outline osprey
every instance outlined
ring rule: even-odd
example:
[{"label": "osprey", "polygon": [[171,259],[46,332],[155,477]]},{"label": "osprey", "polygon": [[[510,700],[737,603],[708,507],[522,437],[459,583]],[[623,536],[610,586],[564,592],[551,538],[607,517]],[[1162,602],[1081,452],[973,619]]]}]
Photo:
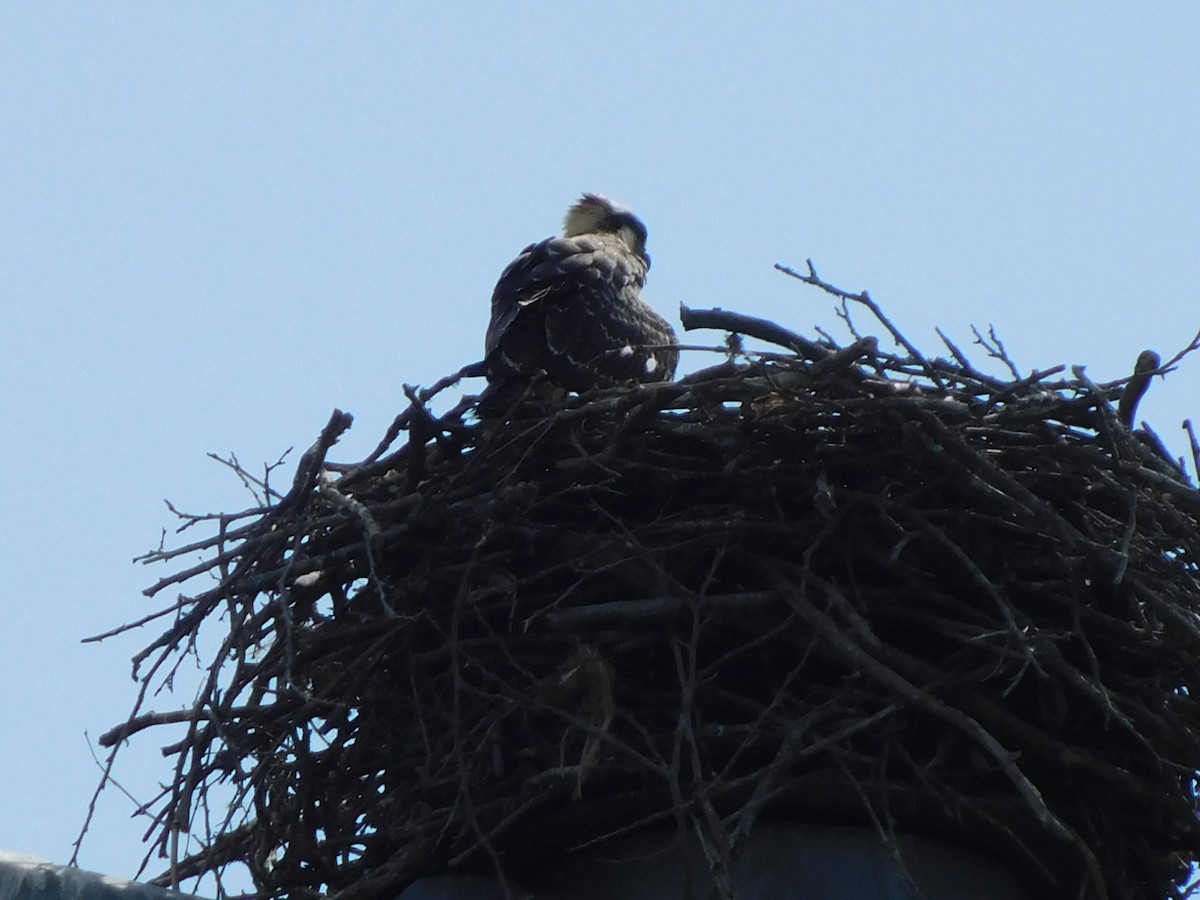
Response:
[{"label": "osprey", "polygon": [[576,392],[620,383],[669,381],[673,378],[678,358],[675,333],[670,324],[639,297],[651,262],[645,248],[647,234],[645,226],[632,212],[604,197],[586,193],[566,213],[562,235],[529,245],[502,273],[491,297],[491,318],[485,340],[485,362],[490,394],[503,387],[523,386],[539,378],[565,389]]}]

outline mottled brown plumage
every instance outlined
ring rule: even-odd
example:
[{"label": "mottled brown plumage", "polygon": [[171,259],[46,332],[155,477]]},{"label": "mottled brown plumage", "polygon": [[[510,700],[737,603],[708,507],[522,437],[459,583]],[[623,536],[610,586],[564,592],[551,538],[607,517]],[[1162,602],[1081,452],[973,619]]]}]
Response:
[{"label": "mottled brown plumage", "polygon": [[675,331],[639,297],[651,262],[645,250],[646,228],[630,211],[601,196],[586,193],[566,214],[563,237],[555,237],[527,246],[501,275],[493,293],[491,319],[485,340],[487,376],[494,387],[544,380],[573,392],[623,383],[668,381],[673,378],[678,358]]}]

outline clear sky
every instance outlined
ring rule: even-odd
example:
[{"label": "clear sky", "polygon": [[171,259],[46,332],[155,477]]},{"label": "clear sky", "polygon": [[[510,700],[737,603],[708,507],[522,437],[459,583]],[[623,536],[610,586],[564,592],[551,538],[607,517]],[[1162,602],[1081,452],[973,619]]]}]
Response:
[{"label": "clear sky", "polygon": [[[0,638],[0,848],[66,861],[98,775],[87,741],[123,719],[135,695],[127,661],[158,629],[94,645],[79,640],[156,608],[139,592],[167,571],[130,564],[175,524],[163,498],[193,512],[244,508],[250,499],[208,452],[234,453],[251,468],[310,445],[335,406],[357,416],[332,458],[361,459],[404,404],[402,383],[427,383],[479,357],[495,277],[524,244],[554,233],[568,204],[585,189],[621,198],[647,221],[653,265],[646,297],[674,320],[678,304],[717,305],[775,319],[801,332],[838,327],[829,298],[772,270],[811,257],[824,277],[851,291],[867,288],[912,340],[937,355],[936,324],[967,348],[972,324],[994,324],[1023,369],[1084,362],[1095,380],[1122,377],[1145,347],[1171,356],[1200,326],[1200,56],[1200,5],[1193,0],[981,4],[961,2],[636,3],[9,3],[0,5],[0,408],[3,414],[3,623]],[[80,858],[85,867],[130,876],[143,852],[130,801],[106,791]],[[1151,390],[1141,412],[1182,453],[1181,420],[1200,414],[1200,354]],[[139,798],[171,774],[153,733],[133,743],[116,775]],[[156,710],[189,703],[188,691],[153,699]]]}]

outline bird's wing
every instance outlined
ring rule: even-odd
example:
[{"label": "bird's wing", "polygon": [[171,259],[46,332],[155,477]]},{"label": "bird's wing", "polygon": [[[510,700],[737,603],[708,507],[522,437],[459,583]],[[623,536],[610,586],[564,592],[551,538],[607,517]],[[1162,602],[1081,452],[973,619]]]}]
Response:
[{"label": "bird's wing", "polygon": [[637,297],[645,276],[645,264],[613,237],[585,235],[572,238],[553,238],[528,246],[500,276],[492,300],[492,317],[485,342],[491,373],[499,378],[516,373],[531,376],[544,373],[573,390],[584,390],[601,382],[669,380],[674,369],[674,355],[651,360],[641,345],[674,343],[674,333],[668,324]]}]

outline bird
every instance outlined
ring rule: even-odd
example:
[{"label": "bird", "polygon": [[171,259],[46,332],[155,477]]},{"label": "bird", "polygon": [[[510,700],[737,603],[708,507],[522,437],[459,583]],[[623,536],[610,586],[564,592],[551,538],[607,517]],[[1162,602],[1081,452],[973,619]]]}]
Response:
[{"label": "bird", "polygon": [[484,366],[493,405],[500,395],[511,399],[526,392],[531,384],[549,385],[560,392],[584,392],[601,386],[672,381],[678,361],[677,339],[671,324],[640,298],[651,262],[646,250],[647,231],[643,222],[627,208],[599,194],[585,193],[567,211],[561,235],[530,244],[502,271],[491,297],[491,318],[486,332]]}]

